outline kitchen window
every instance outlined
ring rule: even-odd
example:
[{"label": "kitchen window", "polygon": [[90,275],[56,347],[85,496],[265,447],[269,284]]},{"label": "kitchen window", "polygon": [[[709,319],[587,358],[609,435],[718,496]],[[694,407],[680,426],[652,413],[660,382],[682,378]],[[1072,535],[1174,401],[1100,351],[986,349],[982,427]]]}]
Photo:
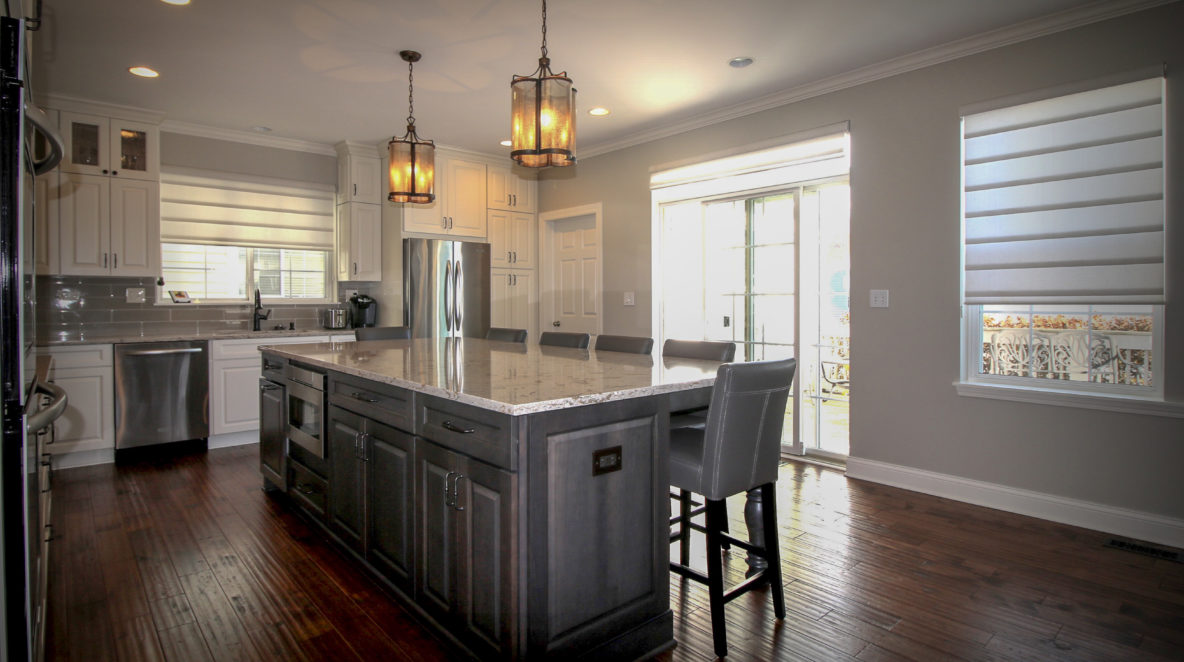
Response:
[{"label": "kitchen window", "polygon": [[[1132,76],[1127,81],[1044,94],[969,110],[963,114],[963,302],[965,306],[961,394],[1024,400],[1031,398],[1057,403],[1056,394],[1163,400],[1164,206],[1163,77]],[[1097,400],[1065,398],[1063,404],[1089,406]],[[993,394],[982,386],[1002,389]]]},{"label": "kitchen window", "polygon": [[163,290],[184,290],[195,300],[217,303],[250,302],[257,287],[263,298],[298,303],[326,302],[333,299],[334,188],[302,182],[256,179],[216,172],[174,169],[161,173],[161,221]]}]

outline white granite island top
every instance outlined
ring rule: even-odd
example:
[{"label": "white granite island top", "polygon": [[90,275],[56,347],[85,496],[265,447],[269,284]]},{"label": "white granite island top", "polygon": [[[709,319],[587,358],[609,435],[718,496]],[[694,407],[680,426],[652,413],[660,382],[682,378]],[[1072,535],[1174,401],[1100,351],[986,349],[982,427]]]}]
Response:
[{"label": "white granite island top", "polygon": [[511,415],[521,415],[611,401],[688,390],[713,385],[719,362],[655,357],[630,354],[491,341],[476,338],[454,339],[427,339],[293,344],[260,348],[290,360]]}]

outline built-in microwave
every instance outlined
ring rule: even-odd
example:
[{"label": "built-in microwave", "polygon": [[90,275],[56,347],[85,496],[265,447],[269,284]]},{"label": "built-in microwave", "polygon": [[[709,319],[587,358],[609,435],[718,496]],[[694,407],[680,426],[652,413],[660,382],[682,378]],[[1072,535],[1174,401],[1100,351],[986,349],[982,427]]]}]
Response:
[{"label": "built-in microwave", "polygon": [[308,368],[289,363],[286,367],[287,389],[287,425],[289,441],[302,447],[317,457],[324,459],[325,415],[326,409],[325,374]]}]

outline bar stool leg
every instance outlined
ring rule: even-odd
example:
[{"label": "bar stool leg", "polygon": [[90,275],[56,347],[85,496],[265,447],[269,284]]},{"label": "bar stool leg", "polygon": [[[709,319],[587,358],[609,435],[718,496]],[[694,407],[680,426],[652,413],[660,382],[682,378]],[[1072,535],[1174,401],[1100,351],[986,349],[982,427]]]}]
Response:
[{"label": "bar stool leg", "polygon": [[689,566],[689,557],[691,532],[690,523],[691,518],[690,514],[691,508],[691,493],[687,490],[680,490],[680,517],[679,540],[680,562],[682,566]]},{"label": "bar stool leg", "polygon": [[726,622],[724,616],[724,599],[722,557],[720,533],[720,515],[727,512],[723,507],[723,501],[706,500],[706,522],[708,586],[712,628],[715,654],[719,657],[727,657],[726,631]]},{"label": "bar stool leg", "polygon": [[776,513],[776,494],[775,483],[771,482],[760,486],[762,500],[763,538],[768,566],[766,572],[772,589],[775,615],[777,619],[784,619],[785,613],[779,545],[778,527]]}]

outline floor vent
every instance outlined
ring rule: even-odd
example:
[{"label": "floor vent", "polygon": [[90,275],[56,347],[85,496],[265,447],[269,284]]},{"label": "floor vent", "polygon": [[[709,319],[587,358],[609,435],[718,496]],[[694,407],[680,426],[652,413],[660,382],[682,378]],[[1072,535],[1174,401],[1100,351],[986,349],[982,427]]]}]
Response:
[{"label": "floor vent", "polygon": [[1148,543],[1136,541],[1119,539],[1114,538],[1108,541],[1105,546],[1113,548],[1137,553],[1165,560],[1181,563],[1180,552]]}]

